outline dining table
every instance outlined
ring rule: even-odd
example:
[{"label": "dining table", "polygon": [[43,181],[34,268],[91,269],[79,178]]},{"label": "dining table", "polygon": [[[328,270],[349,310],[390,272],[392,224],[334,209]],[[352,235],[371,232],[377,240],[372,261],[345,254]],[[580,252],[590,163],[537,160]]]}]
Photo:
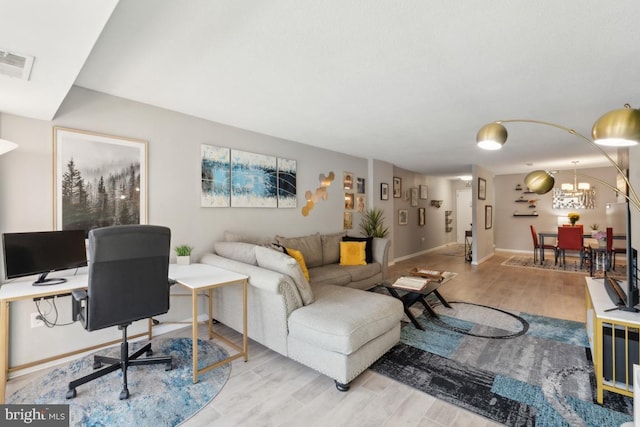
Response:
[{"label": "dining table", "polygon": [[[557,240],[558,235],[557,230],[555,231],[544,231],[538,232],[538,238],[540,246],[543,247],[545,243],[544,240],[546,238],[556,238]],[[613,240],[626,240],[626,234],[613,234]],[[593,238],[591,233],[586,233],[582,235],[583,239],[587,238],[592,240]],[[540,251],[540,264],[544,264],[544,251]]]}]

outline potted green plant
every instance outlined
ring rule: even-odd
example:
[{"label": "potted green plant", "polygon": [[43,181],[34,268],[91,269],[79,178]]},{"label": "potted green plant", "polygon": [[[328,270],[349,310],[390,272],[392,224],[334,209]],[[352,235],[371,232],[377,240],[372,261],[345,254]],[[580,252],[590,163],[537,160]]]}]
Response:
[{"label": "potted green plant", "polygon": [[190,257],[193,247],[188,245],[183,244],[175,247],[175,251],[177,256],[177,264],[182,265],[189,265],[191,262]]},{"label": "potted green plant", "polygon": [[365,210],[362,216],[360,224],[360,231],[366,236],[383,238],[387,236],[389,231],[387,227],[384,226],[384,217],[382,209],[374,208]]}]

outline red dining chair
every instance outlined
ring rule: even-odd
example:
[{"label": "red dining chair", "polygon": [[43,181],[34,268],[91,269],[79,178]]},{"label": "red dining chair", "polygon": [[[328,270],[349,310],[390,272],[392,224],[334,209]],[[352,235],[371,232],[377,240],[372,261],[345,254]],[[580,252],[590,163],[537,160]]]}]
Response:
[{"label": "red dining chair", "polygon": [[556,259],[557,261],[556,247],[555,245],[547,244],[541,245],[539,244],[538,235],[534,226],[535,225],[530,225],[530,228],[533,242],[534,250],[534,264],[537,263],[538,254],[540,251],[540,262],[542,265],[542,251],[547,250],[554,250],[554,259]]},{"label": "red dining chair", "polygon": [[568,224],[563,224],[562,227],[568,227],[579,228],[582,235],[583,233],[584,235],[584,228],[583,224],[578,224],[574,225]]},{"label": "red dining chair", "polygon": [[626,254],[626,248],[617,248],[613,246],[613,231],[611,227],[606,227],[606,242],[607,246],[606,247],[607,257],[609,264],[610,269],[615,270],[615,254]]},{"label": "red dining chair", "polygon": [[585,249],[583,243],[583,238],[582,233],[579,227],[558,227],[558,234],[556,260],[558,260],[561,254],[562,265],[566,268],[566,250],[579,252],[580,262],[580,268],[582,268],[585,254]]}]

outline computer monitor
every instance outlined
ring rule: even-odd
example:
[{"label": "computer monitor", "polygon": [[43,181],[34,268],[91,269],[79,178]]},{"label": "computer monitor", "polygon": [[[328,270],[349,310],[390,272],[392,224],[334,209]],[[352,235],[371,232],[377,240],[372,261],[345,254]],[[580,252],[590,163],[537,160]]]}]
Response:
[{"label": "computer monitor", "polygon": [[48,273],[55,271],[87,266],[85,239],[85,230],[65,230],[63,231],[29,232],[19,233],[3,233],[4,259],[6,278],[11,279],[39,274],[38,279],[32,284],[36,286],[64,283],[66,279],[62,278],[46,278]]}]

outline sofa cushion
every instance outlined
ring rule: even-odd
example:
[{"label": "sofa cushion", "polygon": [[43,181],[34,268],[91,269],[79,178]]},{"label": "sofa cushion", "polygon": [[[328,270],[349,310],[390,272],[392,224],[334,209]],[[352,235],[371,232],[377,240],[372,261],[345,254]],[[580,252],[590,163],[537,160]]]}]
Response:
[{"label": "sofa cushion", "polygon": [[[349,267],[342,267],[337,263],[309,269],[310,279],[310,283],[328,283],[343,286],[348,285],[352,280],[351,274],[347,269]],[[357,268],[363,268],[362,266]]]},{"label": "sofa cushion", "polygon": [[304,257],[300,251],[290,248],[285,248],[287,254],[295,259],[298,263],[307,281],[309,281],[309,274]]},{"label": "sofa cushion", "polygon": [[303,254],[307,267],[310,268],[317,267],[323,265],[323,261],[322,244],[320,234],[316,232],[316,234],[305,236],[292,238],[288,238],[280,236],[276,236],[277,242],[287,248],[292,248],[298,250]]},{"label": "sofa cushion", "polygon": [[342,240],[347,241],[366,242],[366,248],[365,246],[366,254],[366,263],[373,263],[373,237],[360,237],[344,236]]},{"label": "sofa cushion", "polygon": [[340,266],[346,266],[367,265],[365,258],[365,250],[366,242],[344,242],[340,242]]},{"label": "sofa cushion", "polygon": [[304,305],[313,303],[314,299],[313,293],[310,286],[303,273],[297,261],[292,257],[286,254],[270,248],[255,246],[255,255],[257,260],[258,266],[282,273],[291,277],[295,283]]},{"label": "sofa cushion", "polygon": [[403,315],[403,307],[401,301],[386,295],[331,285],[314,285],[313,290],[316,299],[314,303],[298,309],[292,312],[288,319],[289,335],[294,338],[329,351],[337,352],[348,355],[352,353],[370,341],[382,335],[389,330],[398,325]]},{"label": "sofa cushion", "polygon": [[253,265],[257,265],[255,253],[256,244],[240,242],[215,242],[214,247],[215,253],[226,258],[227,258]]},{"label": "sofa cushion", "polygon": [[241,242],[250,243],[263,246],[268,246],[271,242],[269,238],[264,238],[255,236],[251,236],[226,230],[225,230],[223,234],[223,240],[229,242]]},{"label": "sofa cushion", "polygon": [[340,243],[342,239],[346,234],[346,232],[341,232],[330,234],[325,234],[321,235],[322,248],[323,256],[323,265],[339,263],[340,257]]}]

